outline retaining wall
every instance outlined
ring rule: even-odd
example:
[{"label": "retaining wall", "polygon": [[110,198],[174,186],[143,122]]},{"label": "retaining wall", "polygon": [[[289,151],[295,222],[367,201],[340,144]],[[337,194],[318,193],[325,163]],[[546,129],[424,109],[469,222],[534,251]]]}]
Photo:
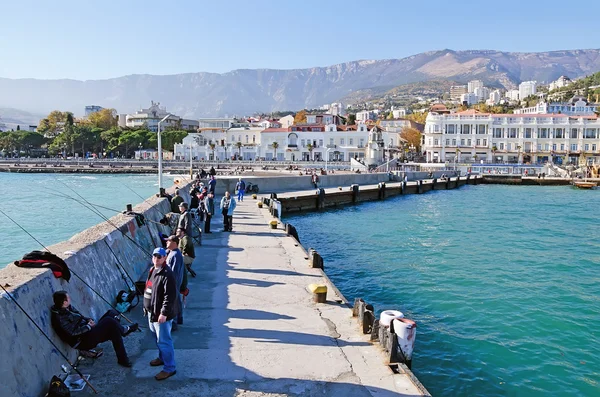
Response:
[{"label": "retaining wall", "polygon": [[[106,245],[111,247],[120,262],[135,281],[144,278],[151,261],[151,253],[158,241],[158,232],[171,232],[167,227],[151,222],[139,226],[133,216],[117,215],[109,219],[115,226],[104,222],[75,235],[71,239],[48,247],[50,251],[63,258],[71,270],[82,278],[113,305],[117,292],[128,288],[117,265],[117,260]],[[61,375],[61,364],[67,364],[53,346],[49,343],[2,290],[0,294],[0,341],[2,359],[0,363],[0,396],[39,396],[45,393],[52,375]],[[73,363],[76,359],[77,352],[59,339],[52,329],[50,322],[50,310],[53,292],[64,289],[69,293],[73,305],[85,315],[99,319],[110,307],[73,274],[70,281],[55,278],[50,270],[20,268],[11,264],[0,271],[0,283],[11,285],[7,289],[36,322],[52,339]],[[167,198],[153,197],[132,208],[136,212],[141,213],[147,218],[157,222],[171,209]],[[188,185],[181,188],[181,196],[189,202]],[[128,239],[123,233],[142,246],[145,252]],[[173,195],[175,187],[166,191]]]}]

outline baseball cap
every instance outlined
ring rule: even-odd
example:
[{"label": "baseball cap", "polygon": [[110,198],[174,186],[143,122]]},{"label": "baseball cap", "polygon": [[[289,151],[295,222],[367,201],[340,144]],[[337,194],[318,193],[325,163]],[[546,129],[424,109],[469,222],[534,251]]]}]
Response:
[{"label": "baseball cap", "polygon": [[160,255],[162,257],[166,256],[166,250],[164,248],[160,247],[159,248],[155,248],[153,252],[153,255]]}]

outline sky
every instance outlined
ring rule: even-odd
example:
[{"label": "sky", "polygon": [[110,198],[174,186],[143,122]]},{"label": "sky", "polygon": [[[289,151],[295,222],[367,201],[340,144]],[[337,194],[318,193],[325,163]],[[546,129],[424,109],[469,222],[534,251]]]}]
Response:
[{"label": "sky", "polygon": [[352,60],[401,58],[427,51],[446,49],[461,50],[484,49],[524,52],[600,48],[600,40],[591,27],[597,26],[600,2],[586,2],[584,13],[571,8],[564,1],[546,0],[541,7],[537,1],[468,2],[431,0],[419,2],[403,0],[179,0],[164,1],[114,0],[95,1],[81,0],[0,0],[0,77],[54,79],[66,78],[82,80],[110,78],[133,74],[169,74],[201,72],[222,73],[237,69],[292,69],[331,65]]}]

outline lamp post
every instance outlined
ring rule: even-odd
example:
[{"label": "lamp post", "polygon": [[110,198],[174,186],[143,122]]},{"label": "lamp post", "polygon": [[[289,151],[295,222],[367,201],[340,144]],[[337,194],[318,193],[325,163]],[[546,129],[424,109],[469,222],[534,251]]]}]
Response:
[{"label": "lamp post", "polygon": [[159,194],[162,190],[162,152],[161,129],[161,123],[162,123],[168,119],[171,115],[172,114],[168,114],[168,115],[158,122],[157,138],[158,144],[158,176]]},{"label": "lamp post", "polygon": [[329,152],[333,149],[331,148],[327,148],[326,152],[325,161],[325,170],[326,174],[328,170],[328,166]]},{"label": "lamp post", "polygon": [[141,153],[142,148],[142,144],[141,142],[138,146],[138,160],[142,160],[142,151]]},{"label": "lamp post", "polygon": [[193,170],[192,153],[192,144],[190,141],[190,179],[193,179]]}]

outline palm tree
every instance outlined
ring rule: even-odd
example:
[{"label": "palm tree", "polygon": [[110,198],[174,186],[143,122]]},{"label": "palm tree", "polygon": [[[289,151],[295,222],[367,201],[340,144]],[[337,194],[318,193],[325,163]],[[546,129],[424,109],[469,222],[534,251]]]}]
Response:
[{"label": "palm tree", "polygon": [[495,154],[497,150],[498,150],[496,145],[494,145],[491,150],[492,152],[492,157],[493,155],[492,162],[496,161],[495,160]]},{"label": "palm tree", "polygon": [[209,144],[210,149],[211,147],[213,160],[214,162],[215,158],[215,152],[216,144],[212,142],[210,143]]},{"label": "palm tree", "polygon": [[239,158],[241,159],[242,155],[241,154],[242,142],[238,141],[237,143],[236,141],[236,146],[238,149]]},{"label": "palm tree", "polygon": [[310,143],[308,143],[306,147],[309,152],[309,160],[312,161],[312,153],[314,149],[313,145]]},{"label": "palm tree", "polygon": [[274,158],[277,159],[277,149],[279,146],[278,141],[277,143],[276,141],[272,143],[272,146],[274,150]]}]

